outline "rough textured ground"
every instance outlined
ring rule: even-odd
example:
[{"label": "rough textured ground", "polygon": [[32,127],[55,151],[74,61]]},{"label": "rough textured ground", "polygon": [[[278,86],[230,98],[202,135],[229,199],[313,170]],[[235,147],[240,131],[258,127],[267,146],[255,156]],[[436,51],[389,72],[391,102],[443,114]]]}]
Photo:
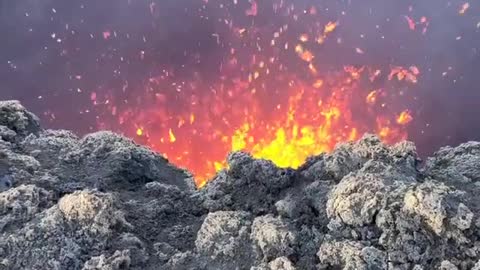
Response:
[{"label": "rough textured ground", "polygon": [[254,159],[246,153],[233,153],[228,156],[229,170],[221,171],[202,191],[195,190],[191,176],[186,171],[176,168],[159,155],[120,136],[109,132],[99,132],[80,138],[67,131],[42,130],[37,117],[27,111],[16,101],[0,102],[0,269],[218,269],[284,270],[303,269],[480,269],[480,143],[470,142],[454,148],[443,148],[423,163],[418,161],[413,143],[404,142],[391,146],[384,145],[375,136],[366,136],[358,142],[338,145],[332,153],[313,157],[297,170],[278,168],[269,161]]}]

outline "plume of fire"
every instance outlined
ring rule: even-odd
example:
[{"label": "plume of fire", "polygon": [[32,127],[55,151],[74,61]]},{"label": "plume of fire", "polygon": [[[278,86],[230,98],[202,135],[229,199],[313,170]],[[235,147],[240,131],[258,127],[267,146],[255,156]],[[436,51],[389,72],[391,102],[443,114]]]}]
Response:
[{"label": "plume of fire", "polygon": [[[130,100],[117,100],[113,91],[102,96],[92,93],[92,102],[98,106],[103,105],[109,117],[100,118],[99,127],[120,130],[140,143],[148,145],[170,159],[174,164],[189,169],[195,176],[198,186],[202,186],[220,170],[226,167],[225,158],[230,151],[249,151],[254,157],[270,159],[280,167],[298,167],[310,156],[331,150],[339,142],[355,140],[367,132],[377,133],[387,144],[407,137],[406,127],[413,119],[412,113],[404,108],[395,108],[393,100],[396,95],[396,84],[416,84],[421,71],[415,66],[405,67],[393,66],[388,69],[366,66],[346,66],[341,70],[335,72],[322,68],[320,57],[316,57],[315,46],[319,47],[338,28],[339,22],[329,22],[324,25],[309,24],[313,28],[287,37],[288,23],[281,22],[272,30],[271,25],[263,29],[254,26],[236,25],[227,17],[226,24],[231,34],[225,37],[215,34],[218,46],[230,46],[226,51],[217,79],[204,79],[197,71],[186,78],[176,78],[169,69],[147,80]],[[295,14],[292,5],[275,5],[277,13],[289,14],[288,20],[295,21],[304,13]],[[249,17],[260,16],[256,0],[251,0],[249,9],[242,11],[243,16]],[[316,9],[311,9],[305,16],[316,16]],[[381,89],[371,91],[380,81],[384,85]],[[357,54],[367,53],[357,47]],[[274,33],[271,39],[263,39],[270,34]],[[212,1],[205,1],[206,5]]]},{"label": "plume of fire", "polygon": [[[380,97],[380,90],[362,92],[361,82],[372,77],[367,68],[347,66],[342,73],[327,75],[325,79],[318,78],[309,84],[294,78],[286,81],[285,87],[279,86],[288,98],[274,103],[266,95],[264,100],[258,92],[247,91],[255,84],[255,79],[251,82],[238,81],[228,89],[225,84],[213,87],[218,90],[200,98],[195,94],[198,90],[192,88],[188,102],[193,104],[188,112],[175,112],[175,108],[167,106],[168,98],[161,98],[152,104],[138,110],[126,109],[119,114],[119,123],[123,123],[122,130],[139,142],[148,145],[162,153],[177,165],[187,168],[194,173],[198,186],[202,186],[219,170],[226,167],[225,158],[229,152],[241,150],[250,152],[254,157],[268,159],[282,167],[298,167],[310,156],[331,150],[339,142],[356,140],[365,132],[374,132],[387,142],[394,142],[406,138],[405,126],[413,120],[411,113],[406,110],[396,115],[392,112],[379,113],[377,103]],[[397,76],[401,73],[416,74],[416,69],[393,67],[390,79],[405,80],[410,83],[417,81],[405,75]],[[151,80],[148,89],[161,88],[157,80]],[[363,98],[359,99],[358,92],[363,93]],[[142,102],[149,99],[147,94]]]}]

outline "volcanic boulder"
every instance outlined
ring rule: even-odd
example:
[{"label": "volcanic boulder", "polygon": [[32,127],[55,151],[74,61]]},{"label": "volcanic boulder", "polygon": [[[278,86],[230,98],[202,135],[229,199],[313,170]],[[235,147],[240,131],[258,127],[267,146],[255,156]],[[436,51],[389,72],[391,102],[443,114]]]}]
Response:
[{"label": "volcanic boulder", "polygon": [[29,134],[37,134],[41,131],[39,118],[25,109],[18,101],[0,101],[0,128],[0,134],[3,139],[10,140],[14,138],[14,134],[23,137]]},{"label": "volcanic boulder", "polygon": [[209,213],[206,217],[197,235],[196,243],[196,251],[204,257],[211,269],[215,264],[218,269],[233,269],[237,267],[247,268],[252,266],[254,262],[249,235],[252,223],[252,217],[248,212],[221,211]]},{"label": "volcanic boulder", "polygon": [[228,156],[229,169],[222,170],[203,189],[195,190],[192,176],[187,172],[177,168],[159,154],[111,132],[98,132],[81,138],[69,131],[45,130],[40,127],[38,118],[14,101],[0,102],[0,269],[84,269],[88,270],[147,269],[234,269],[267,270],[328,269],[480,269],[480,202],[476,195],[480,192],[480,143],[471,142],[455,147],[442,148],[422,166],[412,143],[404,142],[389,146],[384,144],[375,136],[367,135],[357,142],[339,144],[334,151],[309,158],[298,170],[279,168],[269,161],[256,159],[247,153],[235,152]]}]

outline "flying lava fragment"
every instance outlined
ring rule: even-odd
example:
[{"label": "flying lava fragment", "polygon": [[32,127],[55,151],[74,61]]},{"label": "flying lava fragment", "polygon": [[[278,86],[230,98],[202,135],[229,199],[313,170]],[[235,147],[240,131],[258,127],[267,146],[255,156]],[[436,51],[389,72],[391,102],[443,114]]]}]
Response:
[{"label": "flying lava fragment", "polygon": [[469,9],[470,5],[467,1],[466,3],[464,3],[461,7],[459,11],[459,14],[463,15],[464,14],[465,14],[468,9]]},{"label": "flying lava fragment", "polygon": [[409,111],[404,111],[402,112],[401,112],[397,119],[397,123],[401,125],[405,125],[409,123],[413,120],[413,118],[410,113]]}]

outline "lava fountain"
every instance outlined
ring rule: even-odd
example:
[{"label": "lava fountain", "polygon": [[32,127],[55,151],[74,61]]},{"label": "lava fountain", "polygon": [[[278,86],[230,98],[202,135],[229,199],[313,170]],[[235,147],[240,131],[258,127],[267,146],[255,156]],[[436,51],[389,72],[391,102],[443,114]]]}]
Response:
[{"label": "lava fountain", "polygon": [[[355,140],[367,132],[376,133],[388,144],[407,138],[407,125],[413,120],[412,111],[402,104],[410,97],[410,86],[415,85],[422,72],[414,65],[400,66],[393,63],[373,65],[358,64],[344,65],[335,65],[336,46],[345,46],[341,37],[336,36],[336,31],[342,27],[342,19],[324,18],[318,8],[311,6],[296,7],[293,1],[230,1],[204,1],[194,8],[195,14],[214,25],[215,32],[208,38],[217,48],[215,55],[219,60],[214,65],[197,52],[184,51],[192,68],[185,69],[163,65],[145,79],[141,85],[133,86],[125,82],[123,89],[137,87],[130,94],[114,89],[91,92],[91,101],[104,113],[99,119],[100,128],[119,130],[125,134],[161,153],[173,163],[191,171],[195,176],[198,186],[204,185],[219,170],[226,167],[224,160],[228,152],[240,150],[250,152],[254,157],[269,159],[281,167],[298,167],[310,156],[331,150],[339,142]],[[365,52],[361,47],[352,47],[353,54],[361,57]],[[151,6],[151,13],[155,15],[155,6]],[[141,53],[138,57],[149,57]]]}]

